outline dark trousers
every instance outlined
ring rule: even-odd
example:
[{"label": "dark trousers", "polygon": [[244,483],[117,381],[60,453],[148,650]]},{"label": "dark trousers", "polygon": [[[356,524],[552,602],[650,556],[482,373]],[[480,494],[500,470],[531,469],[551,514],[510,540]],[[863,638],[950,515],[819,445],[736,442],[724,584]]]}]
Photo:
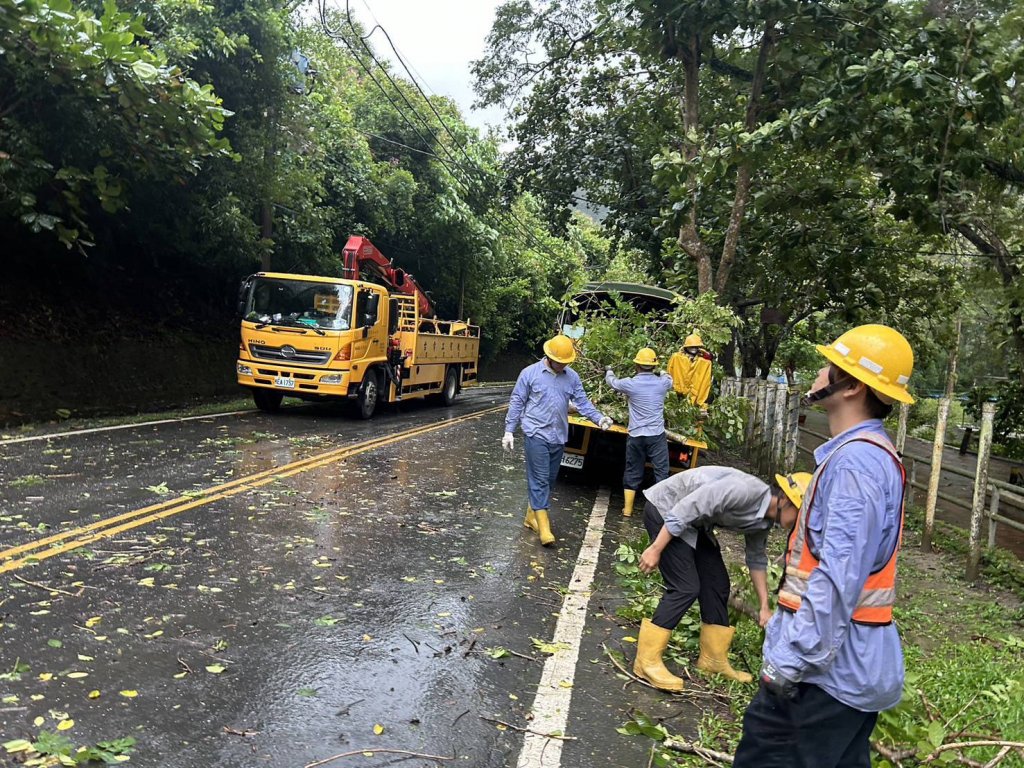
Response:
[{"label": "dark trousers", "polygon": [[[652,617],[652,622],[662,628],[673,630],[695,601],[699,601],[702,623],[729,626],[727,602],[730,588],[729,577],[717,541],[703,529],[698,529],[697,546],[693,548],[680,538],[673,538],[662,553],[659,566],[665,585],[665,591]],[[656,538],[665,522],[654,505],[647,501],[645,506],[644,525],[652,541]]]},{"label": "dark trousers", "polygon": [[795,700],[789,701],[771,694],[762,685],[749,705],[744,716],[742,735],[733,763],[734,768],[870,768],[869,738],[877,718],[877,712],[865,713],[843,704],[815,685],[800,682]]},{"label": "dark trousers", "polygon": [[649,461],[652,465],[655,483],[668,478],[669,474],[669,455],[666,435],[663,433],[656,436],[628,436],[626,447],[626,462],[623,480],[624,489],[639,490],[644,476],[645,464]]}]

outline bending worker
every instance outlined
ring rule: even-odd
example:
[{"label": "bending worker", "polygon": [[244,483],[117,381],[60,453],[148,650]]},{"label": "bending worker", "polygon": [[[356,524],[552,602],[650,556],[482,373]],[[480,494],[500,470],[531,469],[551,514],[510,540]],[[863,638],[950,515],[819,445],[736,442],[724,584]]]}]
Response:
[{"label": "bending worker", "polygon": [[742,735],[733,764],[739,768],[870,768],[869,739],[879,712],[899,703],[905,675],[899,634],[893,622],[897,555],[902,531],[905,482],[904,468],[882,425],[894,402],[914,402],[906,387],[913,368],[913,351],[904,336],[883,325],[865,325],[848,330],[830,345],[816,347],[829,364],[820,370],[805,401],[819,403],[827,414],[831,439],[815,450],[816,470],[789,541],[784,579],[779,592],[779,608],[767,626],[763,652],[762,685],[745,712]]},{"label": "bending worker", "polygon": [[555,542],[549,521],[550,491],[559,471],[565,443],[568,438],[568,415],[570,398],[581,414],[606,431],[612,424],[612,419],[601,414],[585,395],[579,375],[568,366],[577,358],[571,338],[557,334],[543,344],[544,358],[521,371],[510,398],[502,444],[505,450],[513,450],[515,429],[521,424],[525,439],[526,471],[529,501],[524,524],[538,533],[542,545],[547,546]]},{"label": "bending worker", "polygon": [[626,446],[626,461],[623,479],[624,493],[623,515],[631,517],[636,493],[643,480],[646,462],[650,460],[656,483],[669,477],[669,457],[667,440],[665,432],[665,399],[673,387],[673,380],[667,373],[656,374],[657,357],[655,351],[646,347],[638,351],[634,359],[636,375],[625,379],[616,378],[610,365],[606,370],[605,382],[614,390],[627,395],[629,413],[628,434]]},{"label": "bending worker", "polygon": [[642,554],[639,567],[646,574],[659,567],[666,589],[651,619],[642,621],[633,673],[666,691],[683,691],[683,680],[669,672],[662,659],[672,632],[694,601],[699,601],[701,618],[700,653],[696,668],[742,682],[751,682],[751,675],[732,669],[727,656],[734,632],[728,621],[729,576],[712,529],[717,525],[745,535],[745,560],[759,603],[759,624],[763,627],[771,616],[768,599],[766,542],[772,526],[791,527],[796,519],[804,490],[811,477],[807,472],[775,477],[779,485],[773,489],[756,477],[730,467],[709,465],[681,472],[645,491],[646,501],[644,522],[652,543]]},{"label": "bending worker", "polygon": [[684,340],[682,353],[677,352],[670,358],[667,369],[673,380],[675,390],[680,397],[689,397],[692,403],[702,409],[706,408],[711,389],[712,375],[711,355],[704,348],[701,337],[696,333],[691,333]]}]

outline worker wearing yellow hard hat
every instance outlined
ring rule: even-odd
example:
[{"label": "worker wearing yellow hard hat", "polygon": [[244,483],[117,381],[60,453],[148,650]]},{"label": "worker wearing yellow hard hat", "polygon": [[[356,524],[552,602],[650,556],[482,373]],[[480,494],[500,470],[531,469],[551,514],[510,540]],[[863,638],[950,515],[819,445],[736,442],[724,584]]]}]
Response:
[{"label": "worker wearing yellow hard hat", "polygon": [[514,431],[520,426],[524,434],[527,485],[529,500],[524,525],[537,533],[543,546],[549,546],[556,540],[551,528],[549,514],[551,488],[557,477],[565,444],[568,438],[568,417],[570,400],[580,413],[607,431],[613,420],[599,412],[593,405],[584,391],[579,375],[569,365],[577,358],[572,338],[557,334],[543,344],[544,358],[522,370],[511,394],[501,446],[508,452],[514,449]]},{"label": "worker wearing yellow hard hat", "polygon": [[639,568],[648,573],[659,568],[666,588],[652,617],[641,622],[634,673],[658,688],[670,691],[683,691],[684,681],[667,670],[662,658],[673,630],[695,601],[699,603],[701,619],[700,652],[696,666],[701,671],[741,682],[752,682],[752,675],[732,668],[727,655],[734,633],[728,617],[729,577],[713,528],[722,527],[745,535],[745,559],[752,584],[759,600],[758,621],[763,626],[772,615],[769,606],[766,545],[771,528],[778,526],[789,528],[797,518],[803,492],[811,476],[805,472],[776,477],[778,485],[773,487],[754,476],[732,467],[708,465],[681,472],[645,491],[644,523],[652,543],[641,555]]},{"label": "worker wearing yellow hard hat", "polygon": [[646,464],[650,462],[656,483],[669,477],[669,458],[667,438],[665,430],[665,400],[673,385],[672,379],[668,374],[655,372],[658,361],[655,351],[647,346],[638,351],[634,358],[635,376],[619,379],[609,365],[606,370],[605,382],[615,391],[625,395],[628,401],[629,417],[625,468],[623,477],[624,499],[623,515],[631,517],[637,492],[642,484]]},{"label": "worker wearing yellow hard hat", "polygon": [[712,378],[712,367],[711,356],[704,347],[702,339],[698,333],[692,332],[684,339],[682,351],[674,353],[670,358],[667,369],[673,380],[675,392],[681,397],[687,397],[696,405],[702,409],[706,407],[710,394]]},{"label": "worker wearing yellow hard hat", "polygon": [[[804,401],[824,408],[832,438],[814,451],[816,469],[802,497],[803,501],[788,541],[785,572],[778,596],[779,608],[766,627],[760,688],[746,711],[734,765],[738,768],[811,763],[824,766],[870,766],[869,737],[879,713],[899,704],[904,682],[902,647],[893,619],[897,559],[903,526],[905,470],[882,424],[896,402],[914,402],[907,388],[915,360],[910,344],[896,329],[873,323],[848,330],[830,344],[816,347],[828,364],[820,370]],[[794,723],[808,723],[813,716],[814,728],[792,728]]]}]

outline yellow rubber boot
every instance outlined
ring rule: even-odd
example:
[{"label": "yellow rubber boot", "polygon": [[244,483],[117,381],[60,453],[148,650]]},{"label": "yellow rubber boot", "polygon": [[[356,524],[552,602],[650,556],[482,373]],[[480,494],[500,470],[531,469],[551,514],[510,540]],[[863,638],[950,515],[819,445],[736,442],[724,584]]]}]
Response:
[{"label": "yellow rubber boot", "polygon": [[524,526],[530,528],[536,532],[538,531],[538,527],[535,513],[532,507],[528,506],[524,522]]},{"label": "yellow rubber boot", "polygon": [[623,515],[628,517],[632,515],[636,492],[635,490],[629,489],[624,489],[624,500]]},{"label": "yellow rubber boot", "polygon": [[537,526],[536,530],[539,535],[542,546],[548,546],[554,543],[556,539],[551,531],[549,519],[547,510],[535,510],[534,513]]},{"label": "yellow rubber boot", "polygon": [[699,670],[711,674],[719,674],[727,678],[743,683],[751,683],[753,678],[750,674],[736,670],[730,665],[727,654],[735,632],[735,627],[709,624],[702,624],[700,638],[700,654],[696,665]]},{"label": "yellow rubber boot", "polygon": [[672,692],[678,692],[684,690],[684,681],[670,672],[664,664],[662,657],[671,636],[671,631],[653,624],[649,619],[643,619],[637,643],[637,653],[633,669],[634,674],[647,681],[656,688]]}]

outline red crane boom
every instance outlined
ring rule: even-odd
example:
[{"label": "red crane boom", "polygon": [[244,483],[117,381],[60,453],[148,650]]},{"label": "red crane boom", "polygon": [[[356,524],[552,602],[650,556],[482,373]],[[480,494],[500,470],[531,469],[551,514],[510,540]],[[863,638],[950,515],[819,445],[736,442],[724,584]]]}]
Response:
[{"label": "red crane boom", "polygon": [[349,237],[343,249],[342,261],[343,277],[347,279],[360,279],[364,270],[369,272],[395,291],[416,297],[420,317],[431,318],[435,316],[435,310],[432,302],[426,293],[413,277],[400,268],[394,266],[390,259],[386,258],[367,238],[353,235]]}]

